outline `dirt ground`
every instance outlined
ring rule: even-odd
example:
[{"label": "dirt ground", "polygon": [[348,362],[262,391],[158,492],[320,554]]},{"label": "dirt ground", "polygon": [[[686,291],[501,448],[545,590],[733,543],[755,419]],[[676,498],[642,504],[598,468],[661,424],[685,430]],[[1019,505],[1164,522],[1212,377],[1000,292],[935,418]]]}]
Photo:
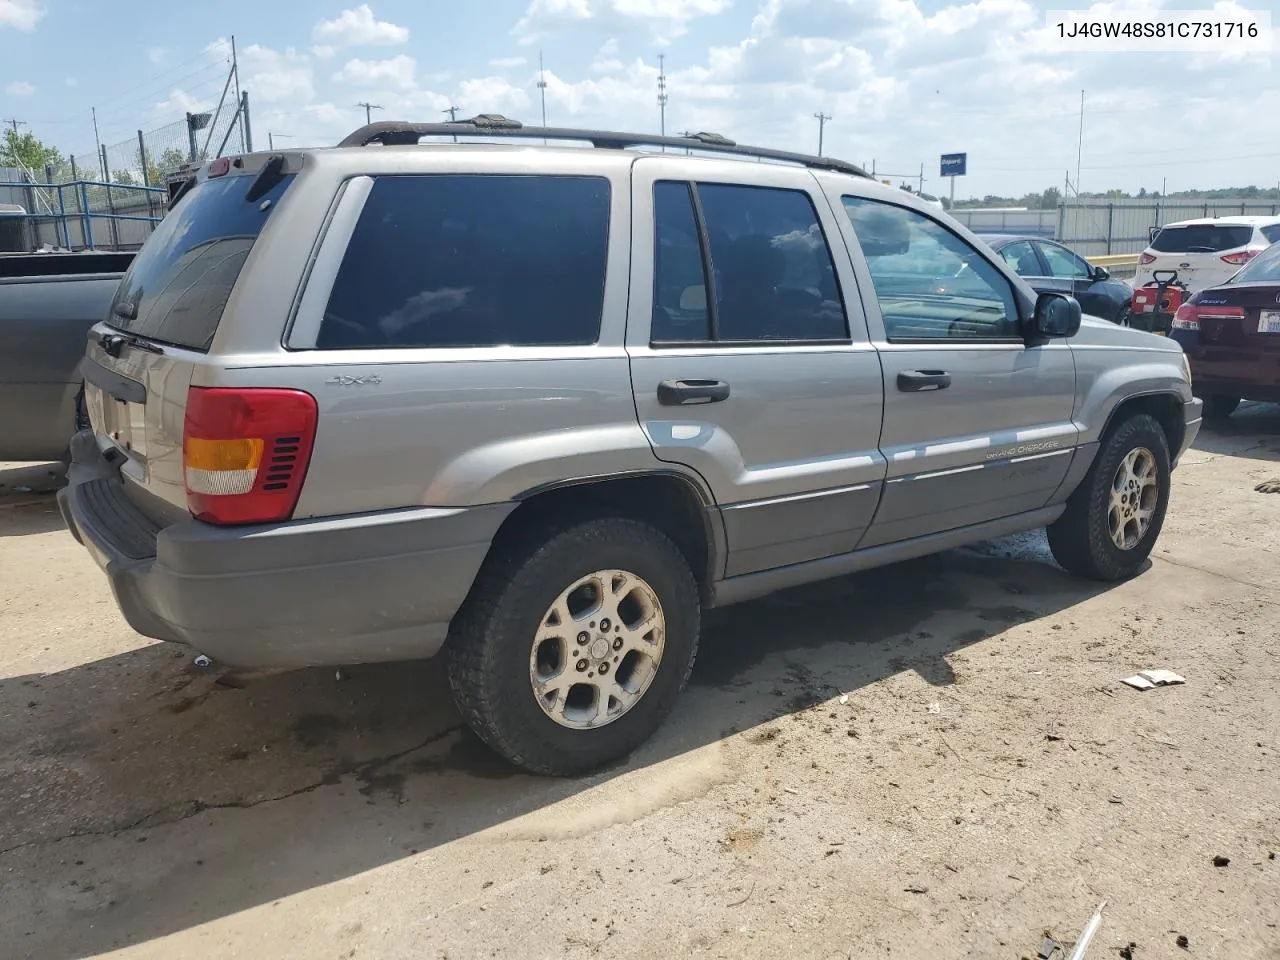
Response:
[{"label": "dirt ground", "polygon": [[[1280,475],[1280,407],[1245,407],[1223,432],[1206,432],[1178,469],[1167,527],[1145,574],[1112,589],[1071,578],[1051,563],[1041,535],[999,541],[787,593],[712,615],[690,689],[661,733],[624,765],[577,782],[514,774],[460,728],[438,666],[428,663],[300,672],[229,688],[193,668],[191,652],[140,639],[119,617],[102,575],[61,526],[44,468],[0,470],[0,957],[505,958],[1034,958],[1046,934],[1070,945],[1102,900],[1105,919],[1087,957],[1280,959],[1280,496],[1254,493],[1256,482]],[[1148,667],[1170,667],[1187,685],[1138,693],[1117,680]]]}]

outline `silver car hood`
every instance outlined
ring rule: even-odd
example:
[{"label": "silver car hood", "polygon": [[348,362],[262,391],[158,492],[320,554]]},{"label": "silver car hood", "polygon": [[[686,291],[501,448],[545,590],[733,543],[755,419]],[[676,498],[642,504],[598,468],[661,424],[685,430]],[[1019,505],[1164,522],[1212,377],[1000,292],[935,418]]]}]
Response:
[{"label": "silver car hood", "polygon": [[1182,352],[1182,347],[1178,342],[1167,337],[1119,325],[1097,317],[1086,315],[1082,317],[1079,332],[1068,341],[1072,344],[1157,349],[1176,354]]}]

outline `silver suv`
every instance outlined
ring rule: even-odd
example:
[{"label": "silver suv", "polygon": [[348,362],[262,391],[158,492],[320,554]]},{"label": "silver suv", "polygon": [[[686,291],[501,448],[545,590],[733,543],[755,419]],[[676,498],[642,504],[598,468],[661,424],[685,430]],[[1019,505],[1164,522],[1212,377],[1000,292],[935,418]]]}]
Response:
[{"label": "silver suv", "polygon": [[500,755],[533,772],[573,775],[627,754],[650,736],[671,709],[694,663],[702,610],[999,535],[1046,526],[1054,556],[1070,571],[1108,581],[1134,576],[1150,554],[1168,506],[1171,468],[1201,425],[1185,360],[1176,342],[1081,316],[1074,299],[1034,293],[995,253],[941,211],[838,160],[740,147],[715,135],[676,139],[532,127],[489,116],[458,125],[370,124],[334,148],[215,160],[186,186],[123,280],[109,317],[92,330],[83,367],[91,428],[74,437],[70,482],[59,498],[68,527],[105,570],[123,613],[135,630],[249,669],[445,656],[463,717]]}]

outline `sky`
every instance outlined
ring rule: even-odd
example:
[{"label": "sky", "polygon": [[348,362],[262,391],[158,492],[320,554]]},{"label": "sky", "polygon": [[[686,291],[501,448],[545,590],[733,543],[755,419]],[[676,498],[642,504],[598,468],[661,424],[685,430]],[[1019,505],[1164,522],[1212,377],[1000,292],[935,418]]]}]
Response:
[{"label": "sky", "polygon": [[[1083,191],[1280,186],[1280,29],[1269,53],[1079,52],[1050,38],[1045,13],[1068,5],[1059,0],[595,0],[374,0],[367,5],[333,0],[219,0],[209,3],[84,0],[0,0],[0,120],[15,119],[66,154],[93,157],[95,139],[91,111],[96,107],[101,143],[116,143],[218,104],[234,37],[242,87],[249,91],[255,147],[264,148],[270,131],[279,147],[331,145],[364,122],[360,100],[380,105],[373,118],[436,121],[453,105],[462,117],[497,112],[533,125],[540,121],[539,56],[543,56],[547,121],[554,125],[658,132],[658,55],[665,56],[667,132],[712,131],[741,142],[814,153],[824,113],[824,153],[869,166],[896,183],[924,172],[924,191],[946,195],[949,184],[939,178],[939,154],[967,152],[969,174],[956,182],[956,196],[1015,195],[1063,185],[1067,171]],[[1093,8],[1150,17],[1171,9],[1234,8],[1232,3],[1120,0]],[[1082,89],[1084,93],[1083,147],[1078,157]]]}]

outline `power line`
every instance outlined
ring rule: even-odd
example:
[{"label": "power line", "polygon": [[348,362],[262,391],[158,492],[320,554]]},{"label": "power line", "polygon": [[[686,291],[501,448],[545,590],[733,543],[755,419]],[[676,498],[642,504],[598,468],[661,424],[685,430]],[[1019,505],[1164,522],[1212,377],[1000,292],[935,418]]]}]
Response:
[{"label": "power line", "polygon": [[371,123],[371,111],[375,109],[381,110],[385,108],[381,105],[375,104],[365,101],[360,101],[355,106],[364,108],[366,113],[366,124]]},{"label": "power line", "polygon": [[823,154],[823,139],[825,122],[833,118],[831,116],[821,112],[813,114],[814,118],[818,120],[819,126],[817,156],[821,157]]},{"label": "power line", "polygon": [[18,133],[18,126],[28,126],[27,121],[22,121],[15,119],[5,119],[0,122],[11,125],[15,137]]}]

